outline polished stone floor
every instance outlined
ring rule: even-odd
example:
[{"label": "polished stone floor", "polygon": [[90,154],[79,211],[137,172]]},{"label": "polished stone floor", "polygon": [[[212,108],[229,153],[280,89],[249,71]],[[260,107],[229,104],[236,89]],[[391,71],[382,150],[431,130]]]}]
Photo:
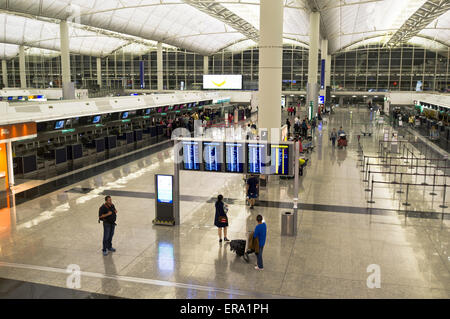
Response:
[{"label": "polished stone floor", "polygon": [[[435,189],[438,195],[432,196],[422,186],[409,189],[410,212],[434,212],[407,215],[403,204],[406,194],[397,194],[398,186],[387,184],[374,185],[373,204],[366,203],[371,193],[365,191],[359,159],[357,136],[369,121],[368,110],[340,109],[315,131],[314,141],[316,146],[304,175],[301,179],[297,236],[280,236],[282,212],[290,210],[294,194],[293,181],[271,177],[267,187],[260,192],[261,204],[250,211],[246,205],[242,175],[181,172],[181,226],[172,227],[151,225],[155,216],[154,201],[154,173],[173,173],[172,149],[168,149],[129,163],[40,197],[0,211],[0,278],[25,281],[59,287],[68,287],[68,266],[79,267],[81,274],[80,290],[101,295],[136,298],[450,298],[450,241],[448,209],[439,208],[442,189]],[[250,264],[230,252],[228,244],[219,244],[216,229],[213,225],[214,213],[214,197],[222,193],[230,205],[228,237],[232,239],[245,239],[248,231],[254,229],[256,214],[262,214],[268,227],[268,238],[264,253],[264,272],[254,270],[255,256],[250,254]],[[118,211],[117,227],[113,242],[117,251],[105,257],[101,254],[102,226],[97,223],[97,213],[105,194],[111,194]],[[328,135],[330,128],[343,126],[349,137],[348,148],[341,150],[332,148]],[[382,128],[374,127],[374,135],[360,138],[365,156],[377,156],[378,141],[382,136]],[[380,288],[372,288],[373,268],[379,269]],[[388,183],[390,175],[379,173],[375,179]],[[387,168],[377,167],[380,172]]]}]

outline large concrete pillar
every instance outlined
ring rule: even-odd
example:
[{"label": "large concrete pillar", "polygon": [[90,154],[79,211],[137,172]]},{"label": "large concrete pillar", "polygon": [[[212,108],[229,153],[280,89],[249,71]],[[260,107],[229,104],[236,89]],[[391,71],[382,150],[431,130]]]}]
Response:
[{"label": "large concrete pillar", "polygon": [[163,60],[162,43],[160,42],[158,42],[157,47],[157,89],[158,91],[162,91],[163,89]]},{"label": "large concrete pillar", "polygon": [[27,87],[26,78],[26,72],[25,55],[24,46],[21,45],[19,48],[19,66],[20,82],[21,88],[25,88]]},{"label": "large concrete pillar", "polygon": [[209,58],[208,56],[204,56],[203,67],[203,74],[206,74],[204,75],[208,74],[209,70]]},{"label": "large concrete pillar", "polygon": [[70,62],[69,39],[69,31],[67,21],[61,19],[60,26],[60,38],[61,60],[62,86],[63,88],[63,99],[75,99],[75,91],[74,84],[71,80]]},{"label": "large concrete pillar", "polygon": [[310,31],[308,71],[307,97],[307,101],[308,117],[310,120],[315,115],[317,111],[318,101],[318,92],[319,86],[317,81],[318,69],[318,51],[320,31],[320,12],[310,12]]},{"label": "large concrete pillar", "polygon": [[275,142],[280,142],[281,112],[282,74],[283,14],[283,0],[260,0],[260,27],[259,50],[259,89],[258,98],[259,102],[258,113],[258,124],[260,128],[268,130],[268,139]]},{"label": "large concrete pillar", "polygon": [[328,54],[328,40],[326,39],[322,39],[321,42],[321,60],[320,67],[321,65],[320,84],[320,95],[324,96],[325,98],[326,94],[326,78],[327,74],[326,67],[326,62]]},{"label": "large concrete pillar", "polygon": [[98,57],[96,59],[97,76],[97,83],[101,89],[102,86],[102,82],[101,65],[101,59],[102,58]]},{"label": "large concrete pillar", "polygon": [[2,79],[3,85],[4,87],[8,87],[8,81],[7,66],[7,62],[6,60],[2,60]]}]

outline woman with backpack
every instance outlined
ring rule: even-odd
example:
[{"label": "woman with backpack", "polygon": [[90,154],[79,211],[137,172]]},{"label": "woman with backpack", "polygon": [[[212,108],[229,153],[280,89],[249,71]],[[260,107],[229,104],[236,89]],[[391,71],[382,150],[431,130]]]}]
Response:
[{"label": "woman with backpack", "polygon": [[223,228],[224,240],[225,241],[230,241],[227,237],[228,218],[227,215],[228,209],[228,205],[224,204],[223,199],[223,195],[218,195],[217,202],[216,200],[215,207],[215,217],[214,224],[217,228],[218,226],[219,243],[222,243],[222,230]]}]

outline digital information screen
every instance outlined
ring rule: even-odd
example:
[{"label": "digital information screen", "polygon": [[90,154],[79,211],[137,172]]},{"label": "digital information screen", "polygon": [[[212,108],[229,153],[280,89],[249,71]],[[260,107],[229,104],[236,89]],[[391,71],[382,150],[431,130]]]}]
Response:
[{"label": "digital information screen", "polygon": [[173,177],[170,175],[157,175],[157,201],[161,203],[165,203],[172,204],[173,202]]},{"label": "digital information screen", "polygon": [[226,172],[244,173],[244,150],[245,144],[236,142],[237,143],[231,143],[226,142],[225,144],[226,160]]},{"label": "digital information screen", "polygon": [[205,165],[205,171],[218,171],[218,172],[222,171],[223,154],[222,147],[222,143],[220,142],[203,142],[204,161]]},{"label": "digital information screen", "polygon": [[200,156],[201,156],[199,148],[199,142],[197,141],[182,141],[183,148],[183,169],[188,170],[200,170]]},{"label": "digital information screen", "polygon": [[287,145],[271,145],[271,169],[270,173],[272,174],[279,175],[288,175],[289,173],[289,146]]},{"label": "digital information screen", "polygon": [[267,144],[249,143],[248,146],[248,172],[256,174],[266,174],[266,169]]}]

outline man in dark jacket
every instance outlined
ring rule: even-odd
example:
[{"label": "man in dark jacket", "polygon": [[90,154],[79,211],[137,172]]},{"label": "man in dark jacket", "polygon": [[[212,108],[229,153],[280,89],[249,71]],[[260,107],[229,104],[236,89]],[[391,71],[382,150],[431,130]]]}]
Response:
[{"label": "man in dark jacket", "polygon": [[112,252],[116,252],[116,249],[112,247],[112,240],[116,224],[116,217],[117,211],[112,203],[111,197],[106,195],[105,199],[105,203],[100,207],[99,212],[99,221],[103,221],[104,234],[103,237],[103,247],[102,251],[104,256],[107,256],[108,250]]}]

